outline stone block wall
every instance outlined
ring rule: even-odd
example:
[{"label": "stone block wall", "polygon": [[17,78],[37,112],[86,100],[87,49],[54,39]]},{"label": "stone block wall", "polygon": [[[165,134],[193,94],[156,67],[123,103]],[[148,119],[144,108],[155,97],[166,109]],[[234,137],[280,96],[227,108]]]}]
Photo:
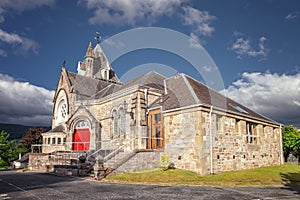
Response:
[{"label": "stone block wall", "polygon": [[165,143],[164,153],[166,154],[170,161],[174,163],[176,168],[194,171],[200,174],[205,174],[205,168],[207,156],[205,150],[202,145],[205,142],[203,138],[201,128],[202,130],[201,117],[201,113],[198,108],[194,108],[181,111],[178,111],[164,114],[164,121]]},{"label": "stone block wall", "polygon": [[29,161],[28,166],[29,170],[38,171],[45,171],[52,172],[53,170],[53,162],[52,164],[49,160],[49,154],[41,153],[39,154],[29,154]]},{"label": "stone block wall", "polygon": [[[218,173],[226,171],[248,169],[260,167],[278,165],[282,164],[279,126],[256,120],[217,111],[213,111],[211,117],[209,108],[198,107],[179,111],[164,113],[165,148],[164,151],[169,156],[170,161],[174,162],[176,167],[182,169],[190,170],[202,175],[213,173]],[[252,142],[247,141],[247,123],[254,124],[255,136]],[[212,153],[212,165],[213,167],[211,171],[211,151]],[[212,141],[209,134],[212,133]]]},{"label": "stone block wall", "polygon": [[116,171],[119,172],[131,172],[148,169],[161,167],[160,160],[160,158],[163,153],[162,151],[155,151],[151,152],[140,152],[136,154],[129,160],[119,167]]},{"label": "stone block wall", "polygon": [[[279,127],[275,125],[243,117],[220,113],[213,113],[212,116],[213,152],[212,150],[213,158],[213,173],[217,173],[227,171],[247,169],[268,166],[280,165],[281,163],[280,136]],[[255,124],[254,126],[256,137],[255,142],[251,143],[247,142],[247,123]],[[209,124],[209,111],[202,111],[203,121],[204,126]],[[208,127],[202,131],[204,131],[203,135],[209,135],[209,126],[205,126]]]}]

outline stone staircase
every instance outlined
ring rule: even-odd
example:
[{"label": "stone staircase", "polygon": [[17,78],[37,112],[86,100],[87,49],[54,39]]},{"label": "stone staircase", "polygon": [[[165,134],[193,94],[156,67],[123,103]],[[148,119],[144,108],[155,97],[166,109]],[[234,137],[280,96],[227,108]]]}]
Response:
[{"label": "stone staircase", "polygon": [[128,152],[120,151],[107,158],[104,158],[102,161],[98,162],[95,163],[93,172],[94,174],[94,178],[98,180],[100,180],[106,177],[112,173],[112,172],[116,172],[116,171],[118,168],[119,167],[128,161],[135,155],[138,153],[136,151],[132,152]]},{"label": "stone staircase", "polygon": [[140,152],[140,150],[136,150],[130,151],[128,147],[129,147],[131,141],[124,142],[114,141],[108,141],[110,142],[104,145],[101,145],[103,148],[98,149],[95,151],[89,153],[85,153],[78,155],[77,159],[77,165],[73,162],[65,162],[65,165],[58,165],[54,166],[54,172],[60,171],[67,175],[71,171],[72,171],[71,175],[80,176],[88,176],[93,177],[98,180],[104,178],[113,172],[115,173],[118,172],[118,167],[122,169],[128,165],[123,165],[128,162],[129,165],[135,162],[134,160],[130,161],[134,156]]},{"label": "stone staircase", "polygon": [[104,162],[104,166],[107,168],[117,169],[119,167],[126,162],[136,154],[138,152],[119,152],[119,153],[115,155],[115,156],[108,160],[109,161]]}]

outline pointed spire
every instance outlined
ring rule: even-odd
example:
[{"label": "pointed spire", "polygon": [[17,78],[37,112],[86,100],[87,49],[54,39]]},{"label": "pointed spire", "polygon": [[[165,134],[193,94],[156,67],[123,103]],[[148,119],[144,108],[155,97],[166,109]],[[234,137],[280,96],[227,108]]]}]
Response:
[{"label": "pointed spire", "polygon": [[85,57],[85,58],[89,58],[87,57],[92,58],[94,57],[94,56],[92,44],[90,41]]}]

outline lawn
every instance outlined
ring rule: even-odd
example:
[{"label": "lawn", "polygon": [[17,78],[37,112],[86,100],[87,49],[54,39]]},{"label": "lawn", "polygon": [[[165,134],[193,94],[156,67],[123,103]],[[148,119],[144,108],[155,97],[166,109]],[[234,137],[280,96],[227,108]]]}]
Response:
[{"label": "lawn", "polygon": [[243,170],[231,172],[226,172],[214,175],[200,176],[193,172],[182,170],[176,169],[172,169],[165,171],[159,168],[148,170],[142,171],[116,175],[106,178],[107,181],[115,181],[125,183],[142,183],[174,185],[197,185],[220,186],[259,186],[282,185],[300,185],[300,166],[289,164],[285,164],[281,166],[267,167],[249,170]]}]

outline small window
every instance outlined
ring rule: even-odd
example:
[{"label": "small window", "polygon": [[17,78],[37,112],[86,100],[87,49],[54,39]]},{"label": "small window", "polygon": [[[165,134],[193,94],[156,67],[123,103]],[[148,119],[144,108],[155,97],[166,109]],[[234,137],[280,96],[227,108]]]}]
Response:
[{"label": "small window", "polygon": [[220,115],[216,115],[216,128],[218,132],[222,132],[223,130],[223,117]]},{"label": "small window", "polygon": [[52,138],[52,144],[56,144],[56,138]]},{"label": "small window", "polygon": [[61,144],[61,138],[58,138],[57,143],[57,144]]},{"label": "small window", "polygon": [[257,124],[252,123],[248,122],[246,124],[246,142],[249,144],[257,144]]},{"label": "small window", "polygon": [[48,140],[47,144],[50,144],[51,140],[51,138],[48,138]]},{"label": "small window", "polygon": [[154,119],[155,123],[159,123],[161,120],[161,114],[159,113],[154,115]]},{"label": "small window", "polygon": [[63,144],[67,143],[66,142],[66,138],[63,138]]}]

